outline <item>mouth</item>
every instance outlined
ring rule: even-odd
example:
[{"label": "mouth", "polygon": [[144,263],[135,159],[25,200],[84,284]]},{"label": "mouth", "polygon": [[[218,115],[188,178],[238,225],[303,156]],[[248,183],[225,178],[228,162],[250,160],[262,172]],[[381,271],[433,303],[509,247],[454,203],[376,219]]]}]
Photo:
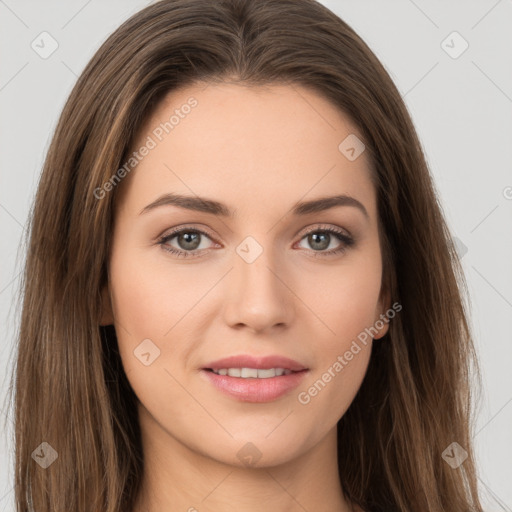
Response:
[{"label": "mouth", "polygon": [[218,391],[229,397],[238,401],[257,403],[270,402],[291,393],[293,389],[297,387],[309,372],[309,369],[297,361],[280,355],[255,356],[248,354],[243,354],[223,358],[206,364],[200,371],[200,376],[204,379]]},{"label": "mouth", "polygon": [[235,367],[233,368],[223,368],[219,369],[207,368],[203,370],[215,373],[216,375],[234,377],[232,378],[253,379],[265,379],[290,375],[293,373],[299,373],[307,370],[294,371],[286,368],[271,368],[267,369],[242,367],[242,368]]}]

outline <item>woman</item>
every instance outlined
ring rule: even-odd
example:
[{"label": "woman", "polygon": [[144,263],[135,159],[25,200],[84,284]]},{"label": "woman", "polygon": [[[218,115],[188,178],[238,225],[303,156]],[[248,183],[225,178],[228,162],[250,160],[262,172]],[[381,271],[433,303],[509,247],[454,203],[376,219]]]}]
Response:
[{"label": "woman", "polygon": [[135,14],[108,38],[82,73],[65,107],[49,149],[32,214],[16,377],[16,498],[18,510],[54,511],[259,510],[457,512],[480,511],[471,437],[470,364],[477,364],[463,300],[465,282],[416,133],[399,93],[377,58],[347,24],[314,0],[162,0]]}]

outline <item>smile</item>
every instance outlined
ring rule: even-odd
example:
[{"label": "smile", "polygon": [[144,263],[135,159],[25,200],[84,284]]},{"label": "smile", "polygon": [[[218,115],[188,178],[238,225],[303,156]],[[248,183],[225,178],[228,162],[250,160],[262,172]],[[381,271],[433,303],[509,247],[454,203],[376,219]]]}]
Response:
[{"label": "smile", "polygon": [[294,372],[288,369],[278,368],[263,369],[249,368],[225,368],[223,369],[217,369],[219,370],[212,369],[210,370],[218,375],[242,378],[253,378],[264,379],[279,376],[285,375],[289,375]]}]

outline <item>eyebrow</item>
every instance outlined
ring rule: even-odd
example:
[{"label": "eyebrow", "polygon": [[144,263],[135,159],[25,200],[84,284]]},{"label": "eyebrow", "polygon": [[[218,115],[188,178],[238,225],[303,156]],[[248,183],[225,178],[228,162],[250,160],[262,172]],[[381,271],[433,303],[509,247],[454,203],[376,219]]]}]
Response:
[{"label": "eyebrow", "polygon": [[[190,196],[172,193],[167,193],[162,195],[142,209],[139,215],[143,214],[162,206],[170,205],[189,210],[197,211],[224,217],[234,217],[237,211],[231,211],[227,206],[220,202],[207,198],[195,196]],[[325,211],[335,207],[344,206],[354,207],[361,211],[368,220],[369,215],[364,205],[359,201],[353,197],[346,195],[337,195],[296,203],[292,209],[292,215],[299,216]]]}]

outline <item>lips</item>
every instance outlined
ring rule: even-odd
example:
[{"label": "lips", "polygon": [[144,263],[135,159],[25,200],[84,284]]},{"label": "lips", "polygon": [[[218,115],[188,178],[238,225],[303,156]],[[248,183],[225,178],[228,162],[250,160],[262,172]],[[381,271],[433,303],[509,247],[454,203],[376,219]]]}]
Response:
[{"label": "lips", "polygon": [[[272,356],[256,357],[248,355],[240,355],[221,359],[208,363],[200,372],[201,376],[221,392],[239,401],[260,403],[272,401],[288,393],[298,386],[309,370],[305,366],[298,362],[283,356]],[[271,369],[276,370],[273,377]]]}]

